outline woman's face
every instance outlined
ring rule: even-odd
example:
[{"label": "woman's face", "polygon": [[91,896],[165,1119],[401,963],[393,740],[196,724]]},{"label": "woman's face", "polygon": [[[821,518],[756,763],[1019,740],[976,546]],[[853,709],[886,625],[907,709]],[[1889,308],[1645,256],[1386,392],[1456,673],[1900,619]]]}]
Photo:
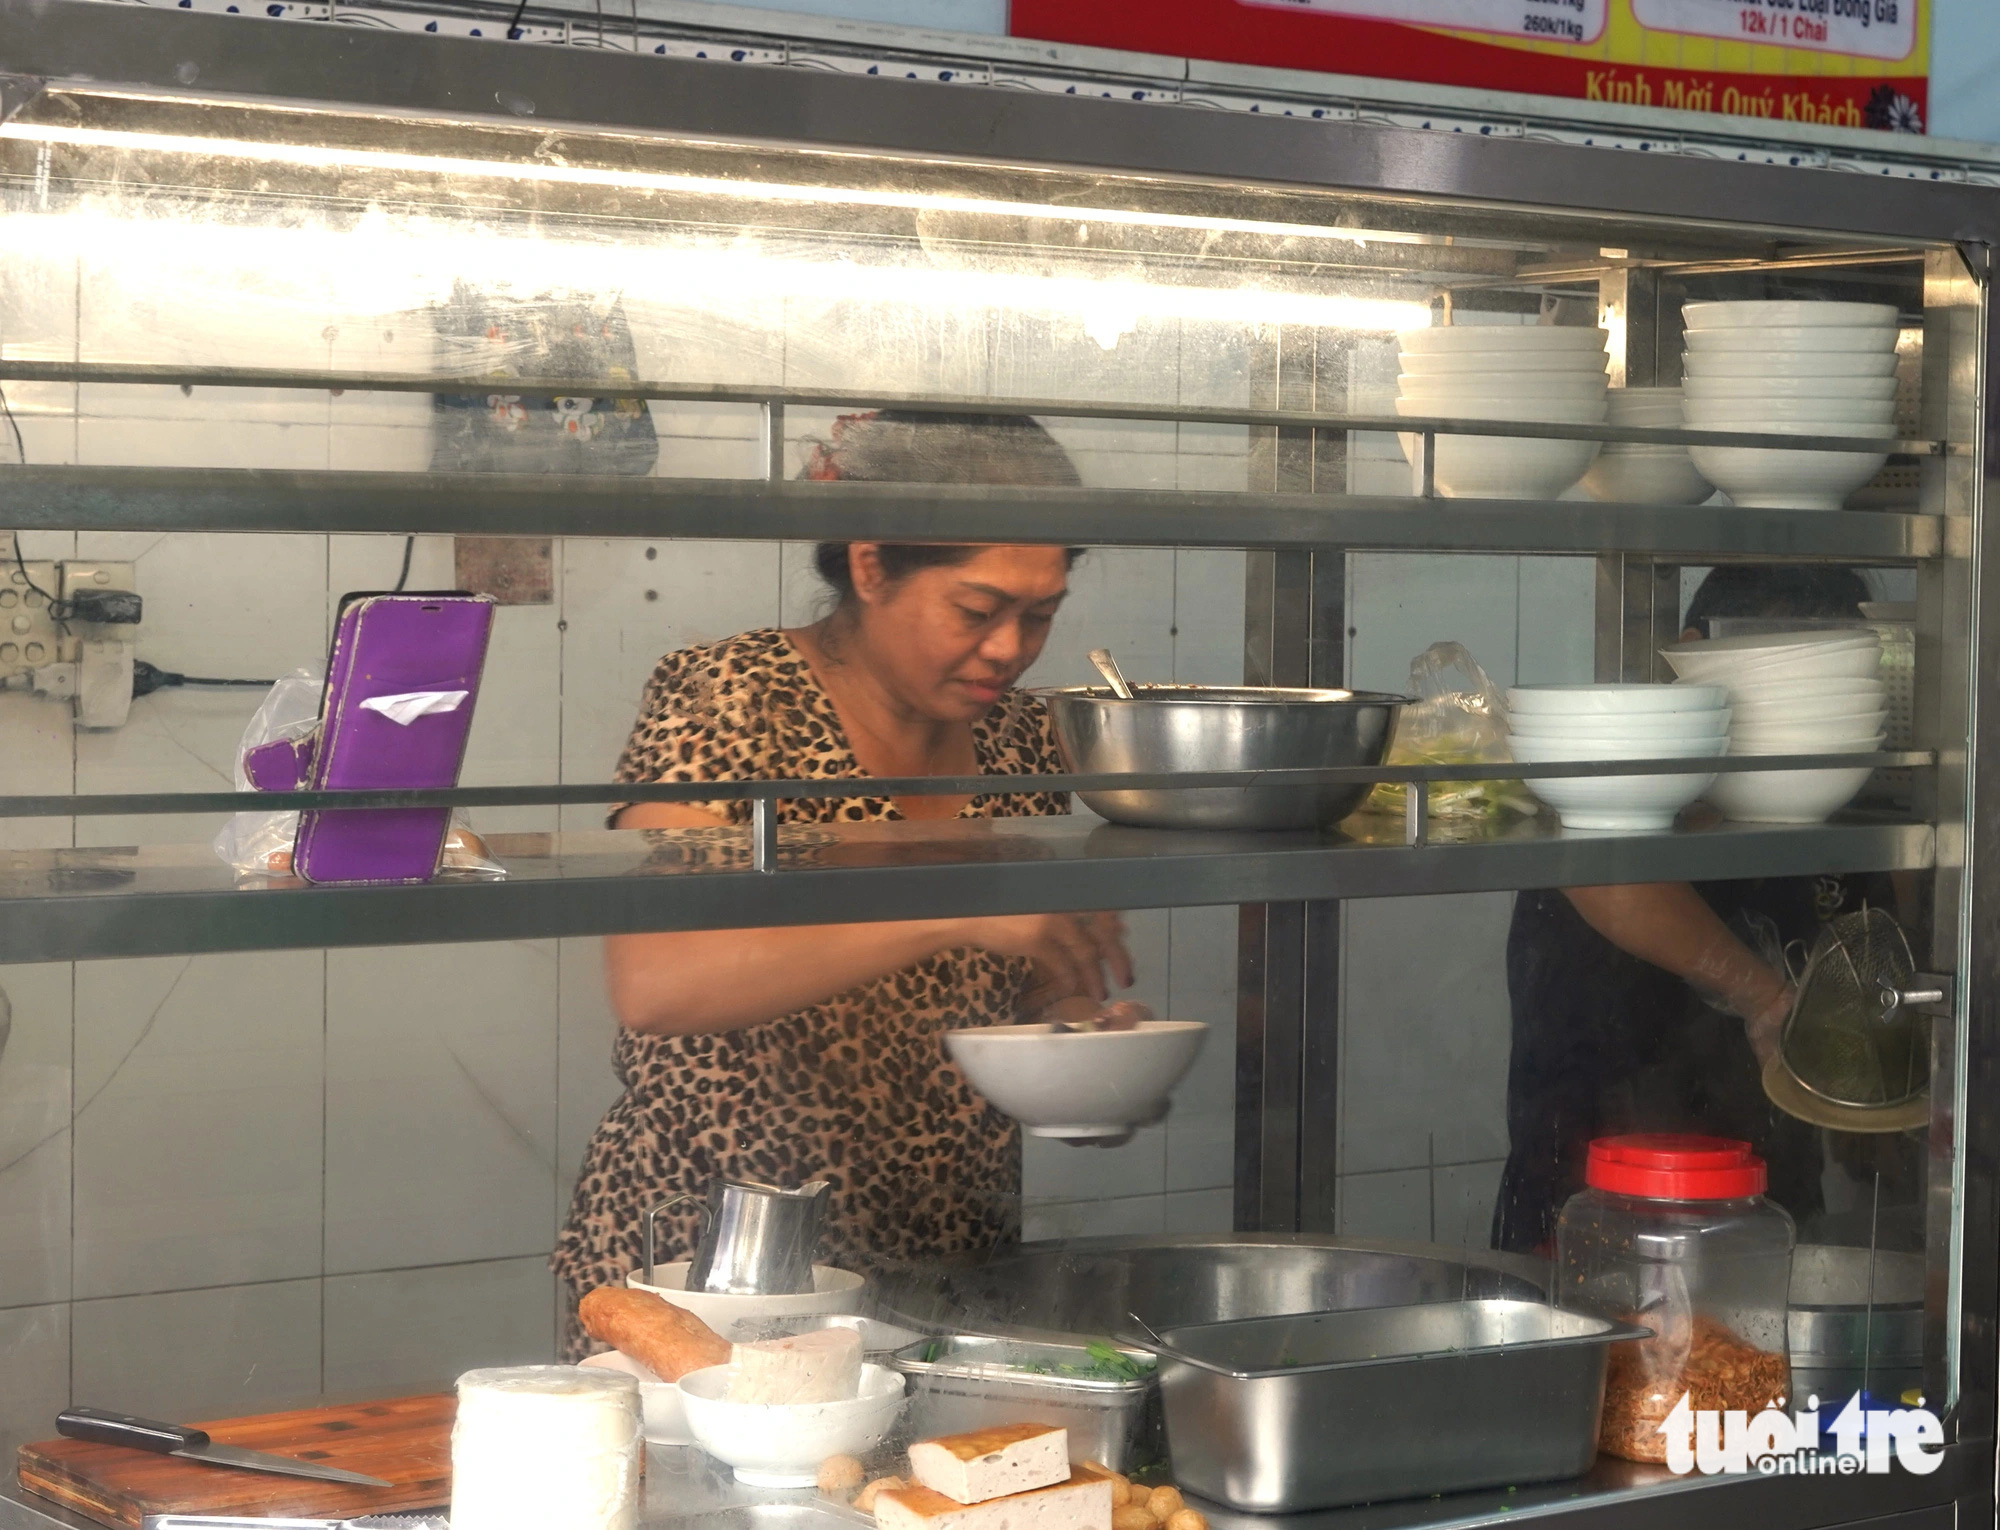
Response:
[{"label": "woman's face", "polygon": [[961,563],[921,568],[893,581],[883,572],[876,543],[854,543],[849,548],[862,632],[870,664],[905,705],[936,721],[971,721],[986,713],[1038,658],[1067,589],[1067,554],[1061,547],[1003,546],[982,549]]}]

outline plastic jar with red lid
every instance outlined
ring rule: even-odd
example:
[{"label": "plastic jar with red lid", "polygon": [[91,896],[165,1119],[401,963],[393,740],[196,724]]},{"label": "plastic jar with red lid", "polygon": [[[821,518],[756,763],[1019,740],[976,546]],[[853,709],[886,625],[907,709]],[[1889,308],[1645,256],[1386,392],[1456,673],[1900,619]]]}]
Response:
[{"label": "plastic jar with red lid", "polygon": [[1758,1411],[1788,1404],[1787,1307],[1795,1226],[1783,1208],[1765,1198],[1766,1167],[1745,1142],[1700,1136],[1640,1135],[1598,1139],[1590,1144],[1585,1189],[1565,1204],[1557,1228],[1556,1304],[1644,1326],[1655,1336],[1612,1347],[1600,1439],[1603,1451],[1636,1461],[1663,1461],[1667,1442],[1657,1427],[1686,1394],[1693,1409]]}]

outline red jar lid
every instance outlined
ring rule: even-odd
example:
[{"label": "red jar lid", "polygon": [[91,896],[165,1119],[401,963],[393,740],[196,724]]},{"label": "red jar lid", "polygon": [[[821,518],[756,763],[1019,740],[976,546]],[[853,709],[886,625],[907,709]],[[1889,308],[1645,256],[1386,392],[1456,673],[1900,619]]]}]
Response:
[{"label": "red jar lid", "polygon": [[1600,1138],[1590,1144],[1586,1174],[1589,1187],[1627,1196],[1675,1200],[1711,1200],[1736,1199],[1763,1194],[1768,1184],[1767,1167],[1746,1142],[1695,1135],[1655,1134]]}]

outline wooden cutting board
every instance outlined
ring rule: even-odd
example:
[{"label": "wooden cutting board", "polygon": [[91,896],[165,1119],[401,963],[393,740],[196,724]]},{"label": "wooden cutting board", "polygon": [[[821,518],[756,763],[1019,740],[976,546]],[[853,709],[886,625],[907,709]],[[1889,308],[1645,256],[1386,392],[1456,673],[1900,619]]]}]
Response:
[{"label": "wooden cutting board", "polygon": [[321,1462],[390,1481],[393,1487],[378,1489],[212,1465],[135,1449],[59,1438],[20,1446],[16,1471],[22,1487],[108,1525],[138,1530],[147,1514],[174,1513],[330,1518],[401,1512],[447,1505],[450,1498],[450,1436],[456,1397],[441,1393],[200,1423],[216,1442]]}]

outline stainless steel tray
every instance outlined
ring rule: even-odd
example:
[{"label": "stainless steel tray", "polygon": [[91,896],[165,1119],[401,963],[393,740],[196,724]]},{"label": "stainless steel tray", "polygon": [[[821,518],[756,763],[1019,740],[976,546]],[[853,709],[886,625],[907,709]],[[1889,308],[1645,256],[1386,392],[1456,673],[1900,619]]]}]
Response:
[{"label": "stainless steel tray", "polygon": [[[1085,1346],[960,1334],[921,1341],[898,1352],[892,1363],[911,1379],[907,1418],[914,1440],[1010,1423],[1041,1422],[1067,1429],[1072,1460],[1096,1460],[1116,1471],[1124,1471],[1137,1460],[1148,1433],[1148,1405],[1156,1391],[1154,1375],[1131,1382],[1061,1374],[1060,1366],[1085,1367],[1091,1359]],[[1143,1349],[1119,1345],[1120,1352],[1149,1365],[1154,1357]]]},{"label": "stainless steel tray", "polygon": [[1492,1299],[1307,1314],[1178,1327],[1161,1333],[1159,1382],[1175,1479],[1184,1489],[1236,1508],[1263,1512],[1304,1510],[1580,1475],[1594,1459],[1610,1343],[1647,1336],[1640,1328],[1520,1300]]}]

